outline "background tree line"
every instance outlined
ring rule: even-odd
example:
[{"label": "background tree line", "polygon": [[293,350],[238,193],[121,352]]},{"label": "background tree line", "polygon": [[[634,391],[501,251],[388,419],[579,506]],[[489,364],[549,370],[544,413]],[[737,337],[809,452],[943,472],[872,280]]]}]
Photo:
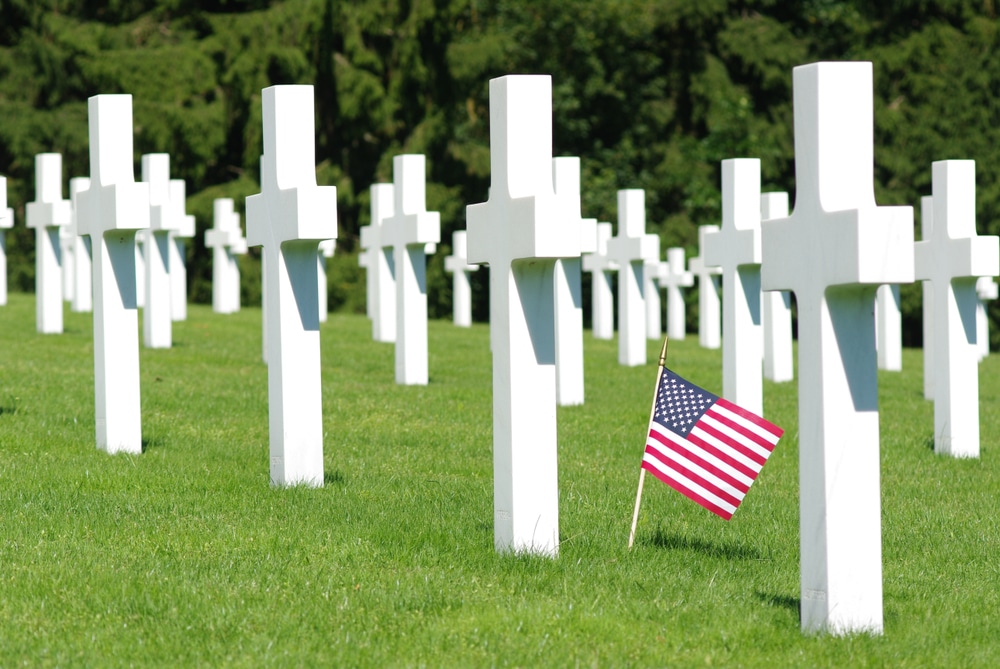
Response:
[{"label": "background tree line", "polygon": [[[210,258],[202,241],[214,197],[234,197],[240,210],[245,196],[257,192],[261,136],[260,89],[275,83],[315,84],[318,183],[338,186],[338,252],[331,265],[330,307],[363,311],[363,275],[357,267],[358,229],[369,220],[369,185],[391,180],[392,155],[404,152],[426,153],[428,162],[427,207],[442,212],[442,243],[429,265],[430,313],[444,318],[450,311],[450,282],[442,267],[453,230],[464,228],[464,205],[485,200],[489,181],[488,79],[508,73],[547,73],[553,76],[554,154],[582,157],[583,215],[615,222],[616,191],[622,187],[646,189],[648,230],[660,233],[663,248],[680,244],[695,252],[698,225],[719,222],[721,160],[732,157],[760,157],[764,189],[794,191],[791,69],[816,60],[873,60],[875,68],[876,195],[880,204],[919,204],[919,196],[930,193],[931,161],[957,157],[977,160],[977,209],[980,234],[1000,232],[1000,35],[994,0],[900,0],[878,3],[827,0],[739,2],[720,0],[354,0],[108,0],[0,0],[0,174],[8,175],[8,195],[19,222],[8,238],[11,287],[28,291],[34,288],[34,237],[24,226],[24,203],[34,198],[34,154],[56,150],[64,155],[64,178],[89,174],[86,99],[97,93],[131,93],[134,97],[135,153],[169,152],[173,176],[188,181],[188,209],[199,221],[190,261],[192,300],[210,301]],[[920,288],[903,288],[904,339],[919,345]],[[253,253],[242,262],[245,304],[259,302],[259,262]],[[486,271],[475,273],[476,318],[487,318]],[[995,325],[1000,308],[990,310]]]}]

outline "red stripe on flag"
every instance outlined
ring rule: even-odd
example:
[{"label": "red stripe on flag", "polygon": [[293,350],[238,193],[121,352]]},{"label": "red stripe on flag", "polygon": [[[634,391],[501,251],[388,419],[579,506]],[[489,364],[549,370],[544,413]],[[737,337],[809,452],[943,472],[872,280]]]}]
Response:
[{"label": "red stripe on flag", "polygon": [[[688,435],[687,440],[696,446],[713,455],[751,479],[754,480],[759,473],[754,470],[725,451],[703,439],[692,430]],[[722,438],[722,441],[729,446],[729,439]],[[699,425],[696,429],[702,429],[703,426]]]},{"label": "red stripe on flag", "polygon": [[724,443],[729,447],[761,466],[766,462],[766,458],[755,451],[749,448],[739,441],[723,433],[703,420],[699,420],[697,428]]},{"label": "red stripe on flag", "polygon": [[740,416],[746,420],[756,425],[774,436],[774,444],[778,441],[784,433],[783,429],[723,398],[718,398],[716,404]]},{"label": "red stripe on flag", "polygon": [[729,473],[701,457],[690,447],[689,442],[677,443],[666,436],[654,430],[650,430],[649,437],[664,445],[668,449],[683,458],[692,462],[731,485],[745,494],[749,490],[749,485],[735,478]]},{"label": "red stripe on flag", "polygon": [[732,514],[694,492],[673,479],[663,474],[653,466],[644,461],[642,461],[642,468],[648,471],[661,481],[683,495],[715,514],[726,520],[731,519]]},{"label": "red stripe on flag", "polygon": [[738,507],[740,501],[729,492],[709,481],[692,470],[662,454],[655,448],[647,446],[646,453],[655,458],[667,467],[728,503]]},{"label": "red stripe on flag", "polygon": [[[761,436],[750,429],[744,424],[734,421],[721,412],[715,411],[713,407],[704,414],[710,417],[742,436],[746,441],[756,444],[769,453],[773,451],[774,445]],[[762,456],[766,461],[766,456]]]}]

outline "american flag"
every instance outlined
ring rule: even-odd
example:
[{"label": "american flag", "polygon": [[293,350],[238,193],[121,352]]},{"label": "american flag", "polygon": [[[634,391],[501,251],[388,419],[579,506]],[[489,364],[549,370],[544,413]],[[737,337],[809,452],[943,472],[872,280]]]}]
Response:
[{"label": "american flag", "polygon": [[677,491],[726,520],[731,518],[783,433],[782,429],[726,400],[692,384],[664,367],[658,385],[642,464],[643,468]]}]

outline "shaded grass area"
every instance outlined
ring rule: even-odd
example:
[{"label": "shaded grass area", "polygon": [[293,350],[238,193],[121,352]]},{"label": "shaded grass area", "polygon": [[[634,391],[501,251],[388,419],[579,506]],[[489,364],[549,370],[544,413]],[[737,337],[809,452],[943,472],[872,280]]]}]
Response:
[{"label": "shaded grass area", "polygon": [[[997,513],[1000,364],[994,355],[981,368],[983,458],[959,462],[934,455],[932,405],[922,399],[920,351],[904,350],[904,373],[880,373],[883,546],[886,634],[840,638],[799,634],[796,384],[765,384],[765,411],[788,432],[732,521],[727,524],[650,479],[633,552],[625,549],[660,344],[650,341],[648,366],[630,369],[617,365],[616,343],[586,338],[587,404],[559,409],[560,556],[557,560],[494,554],[492,537],[491,364],[487,326],[457,329],[448,322],[430,322],[430,385],[402,388],[393,383],[393,346],[372,342],[367,319],[335,314],[321,328],[326,484],[322,489],[272,489],[268,482],[266,367],[261,363],[260,310],[225,316],[191,304],[188,322],[175,324],[173,350],[141,350],[144,454],[108,456],[94,447],[91,316],[67,312],[65,335],[35,334],[33,295],[12,294],[0,313],[0,621],[0,665],[449,666],[992,666],[1000,662],[1000,532]],[[669,363],[677,372],[715,392],[721,388],[721,354],[701,349],[691,337],[670,345]]]}]

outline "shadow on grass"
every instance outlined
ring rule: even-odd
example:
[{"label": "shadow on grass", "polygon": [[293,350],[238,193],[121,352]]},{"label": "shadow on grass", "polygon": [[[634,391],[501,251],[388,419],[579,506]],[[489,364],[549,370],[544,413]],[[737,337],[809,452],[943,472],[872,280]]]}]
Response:
[{"label": "shadow on grass", "polygon": [[337,470],[332,472],[324,472],[324,485],[342,485],[346,484],[347,480],[346,476],[341,471]]},{"label": "shadow on grass", "polygon": [[156,437],[154,438],[146,439],[142,439],[141,444],[141,452],[145,453],[149,450],[155,448],[159,448],[165,446],[166,442],[160,438]]},{"label": "shadow on grass", "polygon": [[933,436],[925,439],[924,444],[927,449],[931,451],[935,451],[935,439]]},{"label": "shadow on grass", "polygon": [[795,613],[801,615],[800,598],[757,591],[753,594],[763,603],[776,607],[786,609]]},{"label": "shadow on grass", "polygon": [[0,405],[0,416],[9,415],[15,415],[18,411],[17,407],[13,405]]},{"label": "shadow on grass", "polygon": [[676,534],[667,534],[658,529],[648,541],[651,545],[661,548],[673,550],[688,550],[700,553],[710,557],[729,559],[760,560],[765,558],[757,549],[743,545],[731,543],[717,544]]}]

